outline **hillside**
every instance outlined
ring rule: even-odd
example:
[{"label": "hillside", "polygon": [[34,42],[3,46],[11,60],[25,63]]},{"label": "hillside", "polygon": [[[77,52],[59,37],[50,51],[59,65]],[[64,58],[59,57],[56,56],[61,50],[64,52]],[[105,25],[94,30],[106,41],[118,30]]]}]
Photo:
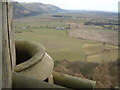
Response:
[{"label": "hillside", "polygon": [[33,16],[45,13],[53,13],[63,11],[63,10],[58,7],[57,7],[53,5],[48,4],[36,3],[23,3],[13,2],[13,17],[16,18],[22,18],[28,16]]},{"label": "hillside", "polygon": [[34,11],[40,13],[49,13],[62,11],[60,8],[49,4],[35,3],[21,3],[22,6],[29,10]]},{"label": "hillside", "polygon": [[57,61],[56,60],[54,69],[57,73],[58,72],[71,75],[73,76],[80,77],[88,79],[94,80],[96,81],[96,85],[95,88],[113,88],[117,86],[118,86],[118,79],[120,76],[118,76],[119,71],[118,73],[119,66],[118,68],[118,66],[120,62],[119,58],[118,60],[107,63],[101,63],[101,64],[93,62],[83,62],[79,61],[71,62],[68,60]]},{"label": "hillside", "polygon": [[21,3],[16,2],[11,3],[13,4],[13,17],[16,18],[24,17],[30,15],[32,12],[33,14],[33,12],[29,10],[24,7],[20,4]]}]

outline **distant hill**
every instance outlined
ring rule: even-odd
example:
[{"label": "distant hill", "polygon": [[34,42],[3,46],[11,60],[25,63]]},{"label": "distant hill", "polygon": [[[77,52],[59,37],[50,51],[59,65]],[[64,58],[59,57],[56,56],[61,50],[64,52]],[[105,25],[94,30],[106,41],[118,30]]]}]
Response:
[{"label": "distant hill", "polygon": [[56,6],[48,4],[36,3],[23,3],[13,2],[13,17],[16,18],[20,18],[28,16],[32,16],[41,14],[46,13],[51,13],[63,11],[62,9]]},{"label": "distant hill", "polygon": [[95,17],[101,17],[99,18],[106,16],[106,17],[110,17],[110,19],[112,15],[112,17],[116,17],[118,14],[114,12],[97,11],[78,10],[65,10],[64,8],[64,10],[56,6],[48,4],[38,3],[23,3],[13,2],[13,17],[16,18],[21,18],[29,16],[33,16],[42,14],[46,13],[50,13],[63,12],[67,14],[80,14],[81,16],[88,17],[88,16],[92,17],[90,16]]}]

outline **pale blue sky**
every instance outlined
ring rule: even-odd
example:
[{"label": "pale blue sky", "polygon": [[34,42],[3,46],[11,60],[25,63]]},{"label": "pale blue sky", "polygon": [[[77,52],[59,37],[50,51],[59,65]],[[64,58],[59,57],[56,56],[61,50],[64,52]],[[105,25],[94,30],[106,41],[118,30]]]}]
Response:
[{"label": "pale blue sky", "polygon": [[63,9],[70,9],[85,10],[95,10],[106,11],[110,11],[117,12],[118,10],[118,4],[119,0],[16,0],[14,1],[23,2],[38,2],[46,4],[52,4],[57,6]]}]

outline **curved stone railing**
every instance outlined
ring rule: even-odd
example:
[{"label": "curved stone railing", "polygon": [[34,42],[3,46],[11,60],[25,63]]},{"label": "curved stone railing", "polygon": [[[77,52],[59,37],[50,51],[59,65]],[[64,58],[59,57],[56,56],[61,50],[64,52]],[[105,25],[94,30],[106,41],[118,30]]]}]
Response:
[{"label": "curved stone railing", "polygon": [[44,46],[43,48],[40,44],[34,42],[28,41],[18,40],[15,42],[16,52],[16,58],[17,56],[16,61],[17,65],[14,67],[14,71],[20,73],[33,77],[40,80],[44,80],[48,78],[52,73],[54,65],[54,63],[51,57],[46,53],[45,52]]}]

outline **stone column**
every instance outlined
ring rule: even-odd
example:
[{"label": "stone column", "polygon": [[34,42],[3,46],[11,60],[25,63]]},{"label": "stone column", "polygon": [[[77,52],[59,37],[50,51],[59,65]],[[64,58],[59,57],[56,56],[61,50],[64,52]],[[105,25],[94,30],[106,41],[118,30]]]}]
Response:
[{"label": "stone column", "polygon": [[4,2],[0,1],[0,34],[2,34],[0,39],[1,39],[0,41],[2,41],[2,49],[1,47],[2,51],[2,55],[1,53],[2,60],[0,62],[2,62],[2,88],[11,88],[12,86],[12,75],[11,70],[12,72],[13,67],[15,64],[15,52],[14,39],[12,29],[12,22],[11,24],[12,20],[12,7],[11,2],[7,2],[7,0],[4,0]]}]

